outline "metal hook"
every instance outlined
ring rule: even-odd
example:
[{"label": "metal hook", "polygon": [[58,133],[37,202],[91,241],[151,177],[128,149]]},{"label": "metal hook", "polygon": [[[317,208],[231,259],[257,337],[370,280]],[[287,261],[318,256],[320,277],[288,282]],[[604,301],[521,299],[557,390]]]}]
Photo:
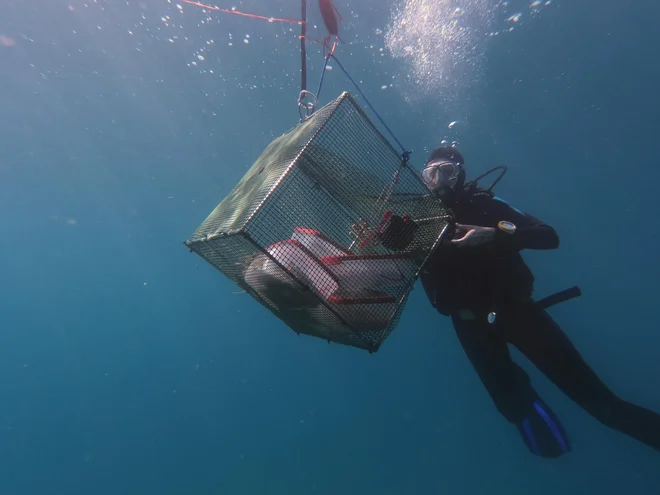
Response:
[{"label": "metal hook", "polygon": [[[313,114],[318,103],[317,97],[311,92],[306,90],[302,90],[299,96],[298,101],[298,106],[300,117],[300,121],[302,122],[308,118]],[[308,97],[312,99],[311,103],[304,100]],[[304,110],[304,116],[303,113],[303,108]]]}]

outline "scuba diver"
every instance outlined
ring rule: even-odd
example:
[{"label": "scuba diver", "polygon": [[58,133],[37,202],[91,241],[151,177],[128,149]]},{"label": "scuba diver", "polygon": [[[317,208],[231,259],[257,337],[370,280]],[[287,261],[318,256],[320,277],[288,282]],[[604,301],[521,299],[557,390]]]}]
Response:
[{"label": "scuba diver", "polygon": [[454,147],[444,147],[432,151],[421,174],[422,179],[431,192],[453,211],[453,234],[448,241],[442,242],[422,270],[421,280],[431,304],[442,314],[451,318],[460,343],[500,413],[516,427],[531,452],[542,457],[557,457],[572,450],[571,441],[557,417],[534,389],[526,372],[512,360],[507,344],[514,345],[563,392],[598,421],[660,451],[660,415],[620,399],[600,379],[583,359],[562,330],[544,310],[551,305],[579,294],[577,288],[539,301],[532,299],[534,277],[519,252],[524,249],[549,250],[559,247],[559,237],[553,228],[530,215],[516,209],[492,193],[492,189],[504,173],[487,189],[479,188],[477,180],[467,183],[463,155]]}]

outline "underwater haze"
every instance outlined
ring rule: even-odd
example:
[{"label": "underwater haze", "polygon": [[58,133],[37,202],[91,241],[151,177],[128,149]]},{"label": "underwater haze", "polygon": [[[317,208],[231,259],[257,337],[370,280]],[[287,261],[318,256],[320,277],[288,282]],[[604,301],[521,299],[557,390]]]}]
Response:
[{"label": "underwater haze", "polygon": [[[250,296],[181,244],[236,184],[270,142],[299,123],[296,103],[300,90],[300,25],[226,13],[172,0],[3,0],[0,4],[0,382],[0,495],[62,494],[255,495],[565,494],[660,494],[660,453],[598,423],[556,388],[518,353],[513,352],[570,434],[574,452],[555,460],[531,456],[516,430],[497,411],[460,346],[450,320],[433,310],[418,282],[395,330],[376,354],[295,334]],[[623,399],[660,411],[659,313],[658,150],[660,67],[657,56],[658,2],[490,0],[334,0],[342,19],[337,57],[397,137],[412,152],[412,164],[419,171],[431,149],[453,142],[466,158],[469,178],[505,162],[509,170],[496,193],[556,228],[562,241],[560,250],[523,253],[535,273],[538,298],[577,284],[584,295],[549,310],[594,370]],[[286,19],[300,17],[299,0],[216,0],[218,7]],[[322,105],[354,87],[332,60],[320,96]],[[324,60],[321,45],[308,41],[308,89],[316,91]],[[318,41],[327,35],[316,1],[309,1],[309,37]]]}]

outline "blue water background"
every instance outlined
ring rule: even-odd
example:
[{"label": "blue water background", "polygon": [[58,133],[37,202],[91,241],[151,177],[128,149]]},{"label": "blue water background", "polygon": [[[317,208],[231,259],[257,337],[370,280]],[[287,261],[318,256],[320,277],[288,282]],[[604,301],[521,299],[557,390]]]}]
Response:
[{"label": "blue water background", "polygon": [[[299,91],[298,27],[243,18],[157,0],[3,2],[0,19],[0,418],[0,494],[269,494],[580,494],[660,494],[659,453],[595,422],[518,355],[542,395],[561,418],[574,443],[574,453],[552,462],[530,456],[514,428],[498,414],[463,353],[448,319],[436,314],[417,285],[398,328],[376,355],[295,335],[280,322],[181,244],[241,177],[267,144],[297,123],[296,99]],[[531,17],[527,3],[519,3],[522,19],[510,33],[506,15],[476,30],[482,57],[459,60],[447,83],[423,91],[403,59],[390,57],[383,36],[399,2],[336,0],[345,22],[338,55],[420,166],[427,152],[445,139],[457,141],[473,176],[503,162],[510,168],[497,193],[555,227],[562,238],[560,251],[525,253],[536,274],[539,297],[578,283],[585,295],[552,309],[552,313],[599,375],[623,398],[660,411],[658,280],[658,137],[660,70],[656,55],[657,2],[555,1]],[[296,18],[298,2],[257,0],[236,3],[238,9]],[[322,96],[325,102],[351,87],[336,66],[327,76]],[[317,84],[322,57],[317,46],[310,44],[310,86]],[[309,15],[320,21],[313,4]]]}]

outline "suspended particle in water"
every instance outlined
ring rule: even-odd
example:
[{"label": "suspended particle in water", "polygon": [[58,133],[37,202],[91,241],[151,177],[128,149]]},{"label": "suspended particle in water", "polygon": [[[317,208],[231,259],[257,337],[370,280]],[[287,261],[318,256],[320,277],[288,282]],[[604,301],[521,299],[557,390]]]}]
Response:
[{"label": "suspended particle in water", "polygon": [[12,38],[8,36],[2,35],[0,35],[0,46],[5,47],[13,47],[16,45],[16,41]]}]

